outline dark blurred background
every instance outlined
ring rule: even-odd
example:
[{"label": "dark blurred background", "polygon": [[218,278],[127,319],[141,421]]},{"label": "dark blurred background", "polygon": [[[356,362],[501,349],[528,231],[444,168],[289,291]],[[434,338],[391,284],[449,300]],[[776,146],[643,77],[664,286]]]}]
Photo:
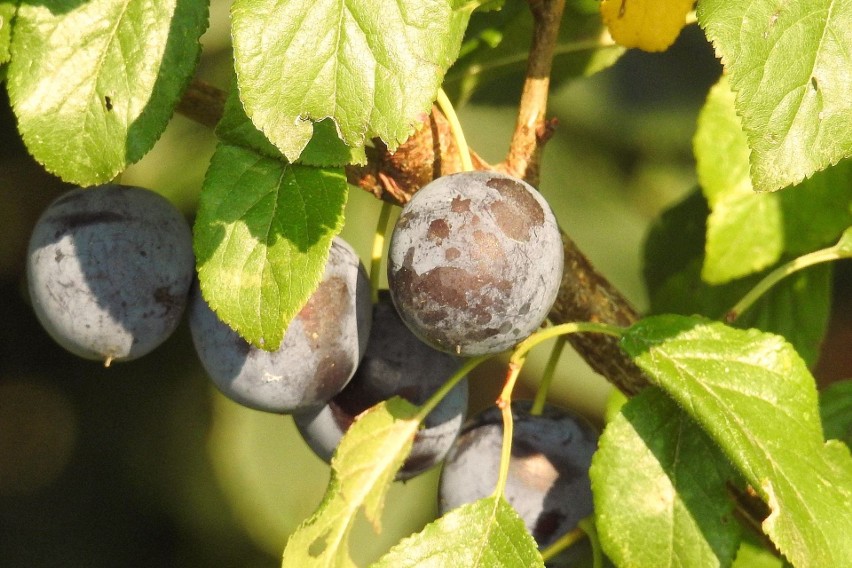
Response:
[{"label": "dark blurred background", "polygon": [[[28,235],[40,211],[66,187],[35,164],[21,145],[5,91],[0,97],[0,565],[4,568],[151,566],[276,567],[287,536],[318,504],[328,478],[328,467],[312,455],[295,432],[291,419],[241,408],[217,394],[199,366],[185,325],[151,356],[106,368],[63,352],[40,328],[28,303],[23,269]],[[721,70],[700,30],[694,25],[684,31],[674,48],[663,54],[627,53],[614,67],[595,76],[560,86],[554,93],[550,111],[561,123],[545,154],[542,188],[561,223],[591,259],[641,310],[648,306],[640,277],[641,241],[658,212],[687,194],[696,184],[691,145],[697,111]],[[153,188],[167,196],[191,218],[215,139],[211,131],[178,115],[150,154],[122,175],[121,182]],[[356,558],[365,561],[433,519],[437,470],[392,488],[381,536],[360,525],[355,534]],[[508,147],[520,81],[507,81],[500,94],[475,98],[458,111],[471,145],[488,160],[498,162]],[[848,262],[837,265],[835,310],[825,354],[816,371],[820,383],[852,376],[851,271]],[[552,397],[600,423],[611,388],[572,353],[564,353]],[[226,2],[214,2],[198,76],[223,88],[229,84],[231,70]],[[379,205],[370,195],[352,190],[344,235],[366,260]],[[480,370],[473,381],[472,410],[491,403],[505,373],[499,361]],[[525,369],[522,391],[530,394],[549,350],[541,347]]]}]

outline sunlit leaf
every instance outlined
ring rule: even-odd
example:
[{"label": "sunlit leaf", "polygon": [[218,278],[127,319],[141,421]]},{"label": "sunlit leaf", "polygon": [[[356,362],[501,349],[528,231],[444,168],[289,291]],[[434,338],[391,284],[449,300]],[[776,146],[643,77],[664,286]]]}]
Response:
[{"label": "sunlit leaf", "polygon": [[362,510],[377,531],[380,527],[380,519],[386,493],[409,452],[420,421],[415,419],[417,408],[401,398],[394,398],[371,409],[357,419],[342,440],[332,461],[332,473],[325,496],[317,511],[302,524],[289,539],[283,555],[282,568],[341,567],[354,566],[349,550],[348,538],[357,514]]},{"label": "sunlit leaf", "polygon": [[318,285],[324,270],[332,238],[341,231],[348,188],[342,169],[326,169],[290,164],[243,147],[222,143],[215,151],[203,185],[194,230],[194,240],[199,278],[204,297],[220,318],[253,344],[269,351],[279,347],[289,322],[300,310]]},{"label": "sunlit leaf", "polygon": [[446,71],[457,55],[471,6],[456,10],[450,0],[345,0],[341,1],[287,0],[235,0],[232,9],[232,26],[236,69],[241,98],[252,121],[291,162],[299,158],[313,134],[315,123],[328,118],[333,120],[338,135],[348,146],[361,147],[368,138],[379,137],[392,149],[407,138],[421,117],[429,112]]},{"label": "sunlit leaf", "polygon": [[748,532],[745,532],[742,542],[734,562],[731,568],[784,568],[786,563],[772,551],[769,550],[766,545],[757,541],[755,537]]},{"label": "sunlit leaf", "polygon": [[739,330],[695,317],[659,316],[643,319],[623,335],[622,345],[655,384],[662,387],[702,428],[717,444],[769,507],[770,513],[761,526],[782,553],[797,567],[842,566],[852,555],[852,507],[852,458],[844,445],[836,441],[824,442],[814,380],[796,351],[780,337],[755,330]]},{"label": "sunlit leaf", "polygon": [[842,252],[848,255],[852,255],[852,225],[843,232],[837,244],[838,249]]},{"label": "sunlit leaf", "polygon": [[45,168],[67,181],[83,185],[107,182],[148,152],[163,132],[185,87],[193,74],[200,51],[199,38],[207,26],[207,3],[203,0],[172,0],[157,2],[142,0],[95,0],[80,2],[54,0],[36,3],[22,2],[16,15],[8,75],[8,90],[22,137],[28,149]]},{"label": "sunlit leaf", "polygon": [[[664,212],[651,229],[645,244],[643,274],[650,299],[652,313],[677,313],[687,315],[698,314],[713,318],[720,318],[760,281],[766,271],[718,285],[709,284],[703,280],[705,221],[709,213],[706,202],[701,193],[697,191]],[[735,321],[737,327],[753,327],[784,336],[810,366],[816,364],[830,314],[832,265],[823,264],[793,274],[771,289]]]},{"label": "sunlit leaf", "polygon": [[736,104],[751,150],[751,177],[757,191],[776,190],[798,182],[852,154],[852,53],[852,3],[838,0],[809,0],[805,2],[778,2],[774,0],[703,0],[698,2],[697,17],[707,36],[711,40],[727,71],[736,97]]},{"label": "sunlit leaf", "polygon": [[4,1],[0,1],[0,66],[8,61],[10,56],[11,26],[12,19],[16,10],[16,2]]},{"label": "sunlit leaf", "polygon": [[726,78],[722,77],[712,89],[700,114],[694,144],[699,181],[712,210],[707,225],[706,252],[702,276],[709,283],[720,284],[764,269],[774,264],[784,255],[799,255],[834,243],[841,232],[852,223],[852,162],[848,160],[815,175],[798,186],[771,193],[754,193],[749,173],[749,156],[751,152],[739,118],[736,113],[733,94]]},{"label": "sunlit leaf", "polygon": [[596,527],[607,555],[619,566],[673,566],[708,567],[729,566],[737,550],[741,530],[733,515],[733,505],[726,490],[726,483],[736,477],[728,461],[695,422],[659,389],[651,387],[645,390],[625,404],[603,432],[590,472],[595,502]]},{"label": "sunlit leaf", "polygon": [[490,496],[454,509],[426,527],[423,531],[402,541],[370,568],[397,568],[431,566],[437,567],[450,566],[457,568],[507,568],[544,566],[533,537],[527,531],[523,521],[503,497]]},{"label": "sunlit leaf", "polygon": [[[218,137],[229,144],[253,149],[263,155],[286,160],[280,150],[275,146],[260,132],[246,115],[242,103],[237,94],[237,87],[235,81],[226,101],[223,117],[216,126],[216,133]],[[338,138],[334,124],[329,118],[315,124],[313,135],[299,158],[298,163],[320,167],[343,166],[349,164],[366,162],[366,157],[363,147],[355,148],[347,146]]]}]

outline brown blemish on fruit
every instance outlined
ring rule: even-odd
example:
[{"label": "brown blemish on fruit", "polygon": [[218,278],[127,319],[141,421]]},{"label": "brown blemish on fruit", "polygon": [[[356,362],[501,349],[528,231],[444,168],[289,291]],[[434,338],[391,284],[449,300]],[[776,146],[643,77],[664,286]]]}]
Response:
[{"label": "brown blemish on fruit", "polygon": [[469,257],[474,264],[476,272],[480,274],[487,274],[492,275],[492,278],[502,273],[506,268],[506,253],[503,248],[498,237],[494,233],[480,230],[474,230],[472,235],[473,245],[469,253]]},{"label": "brown blemish on fruit", "polygon": [[465,338],[474,341],[480,341],[499,333],[499,329],[484,326],[493,319],[494,315],[506,310],[504,298],[512,286],[511,282],[484,277],[456,267],[439,267],[418,275],[405,265],[395,273],[393,285],[399,291],[397,297],[415,313],[422,322],[430,327],[429,339],[443,346],[448,347],[455,345],[459,329],[449,333],[443,329],[442,322],[453,314],[464,314],[463,320],[474,321],[476,328],[463,330]]},{"label": "brown blemish on fruit", "polygon": [[325,354],[320,361],[316,372],[315,379],[312,383],[314,387],[314,395],[312,399],[317,401],[328,400],[340,391],[349,379],[354,371],[351,359],[343,349],[337,348],[328,349],[326,345]]},{"label": "brown blemish on fruit", "polygon": [[402,229],[406,227],[416,220],[420,217],[420,213],[416,212],[407,212],[401,215],[398,219],[396,223],[397,228]]},{"label": "brown blemish on fruit", "polygon": [[410,269],[413,267],[413,263],[414,247],[410,247],[406,252],[403,261],[403,266],[408,269]]},{"label": "brown blemish on fruit", "polygon": [[492,264],[497,260],[502,260],[504,254],[498,239],[494,234],[480,230],[473,230],[473,238],[475,246],[475,258],[480,260],[487,261]]},{"label": "brown blemish on fruit", "polygon": [[455,196],[451,202],[451,211],[455,213],[466,213],[470,211],[470,199],[465,199],[460,196]]},{"label": "brown blemish on fruit", "polygon": [[511,467],[512,474],[518,479],[523,481],[525,486],[535,489],[543,493],[553,486],[560,474],[554,464],[539,450],[533,446],[523,443],[524,447],[516,449],[513,444],[513,461]]},{"label": "brown blemish on fruit", "polygon": [[[340,277],[332,277],[322,282],[296,317],[302,322],[304,333],[313,350],[325,348],[329,337],[336,335],[341,317],[348,309],[349,290],[344,279]],[[334,317],[327,316],[334,313]]]},{"label": "brown blemish on fruit", "polygon": [[485,184],[498,191],[503,199],[491,203],[489,207],[497,224],[506,236],[518,241],[529,241],[533,228],[540,226],[544,223],[545,215],[541,206],[537,201],[521,183],[513,180],[501,178],[493,178]]},{"label": "brown blemish on fruit", "polygon": [[430,240],[440,242],[449,236],[450,230],[449,225],[445,219],[436,219],[430,222],[426,237]]},{"label": "brown blemish on fruit", "polygon": [[452,261],[457,259],[461,256],[461,252],[456,247],[449,247],[445,252],[445,257],[447,261]]}]

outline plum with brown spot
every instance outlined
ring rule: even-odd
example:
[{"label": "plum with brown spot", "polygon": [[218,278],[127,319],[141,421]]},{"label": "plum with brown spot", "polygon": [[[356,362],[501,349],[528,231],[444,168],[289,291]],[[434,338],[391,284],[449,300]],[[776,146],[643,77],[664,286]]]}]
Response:
[{"label": "plum with brown spot", "polygon": [[27,261],[28,286],[34,309],[41,324],[60,345],[78,356],[106,362],[132,360],[147,354],[168,338],[176,328],[184,312],[195,266],[191,230],[183,215],[165,198],[150,190],[137,187],[109,184],[86,189],[78,188],[65,193],[50,204],[36,223],[30,240]]},{"label": "plum with brown spot", "polygon": [[388,260],[388,279],[392,298],[403,320],[420,339],[436,349],[464,356],[491,354],[511,348],[534,332],[544,321],[556,297],[564,265],[561,236],[555,217],[543,197],[529,184],[501,173],[477,171],[453,174],[438,178],[417,192],[403,210],[392,234]]},{"label": "plum with brown spot", "polygon": [[[512,405],[514,427],[510,462],[505,491],[505,498],[517,511],[540,548],[544,548],[575,528],[578,522],[594,512],[589,470],[599,435],[595,427],[583,418],[565,409],[546,405],[540,415],[532,415],[530,401],[514,401]],[[439,485],[439,508],[441,514],[492,494],[497,483],[503,439],[503,424],[501,410],[494,405],[473,418],[466,424],[446,458]]]},{"label": "plum with brown spot", "polygon": [[203,299],[198,286],[194,287],[190,305],[189,322],[195,348],[206,371],[221,392],[242,405],[259,410],[276,413],[290,413],[321,406],[343,389],[352,377],[365,351],[372,318],[369,278],[355,251],[342,239],[334,238],[322,280],[306,304],[291,322],[278,350],[271,352],[260,349],[248,343],[218,318]]},{"label": "plum with brown spot", "polygon": [[[346,387],[321,408],[294,415],[294,421],[303,438],[318,456],[328,462],[343,436],[358,415],[380,402],[399,395],[415,405],[424,404],[460,367],[461,361],[453,356],[433,349],[415,337],[400,319],[386,291],[382,291],[374,308],[372,325],[366,353],[355,375]],[[466,378],[455,385],[425,419],[423,426],[416,434],[410,454],[397,475],[397,479],[406,480],[426,471],[443,460],[460,430],[465,417],[468,401],[468,386]]]}]

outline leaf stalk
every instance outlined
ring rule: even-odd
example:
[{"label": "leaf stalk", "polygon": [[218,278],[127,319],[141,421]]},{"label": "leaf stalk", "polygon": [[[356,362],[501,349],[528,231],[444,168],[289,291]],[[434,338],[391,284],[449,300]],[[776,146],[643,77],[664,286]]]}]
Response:
[{"label": "leaf stalk", "polygon": [[776,268],[768,274],[728,311],[723,318],[726,323],[732,323],[745,311],[751,307],[756,301],[773,287],[785,278],[801,270],[818,264],[852,257],[852,251],[842,246],[842,241],[830,247],[800,256]]}]

